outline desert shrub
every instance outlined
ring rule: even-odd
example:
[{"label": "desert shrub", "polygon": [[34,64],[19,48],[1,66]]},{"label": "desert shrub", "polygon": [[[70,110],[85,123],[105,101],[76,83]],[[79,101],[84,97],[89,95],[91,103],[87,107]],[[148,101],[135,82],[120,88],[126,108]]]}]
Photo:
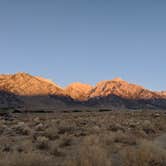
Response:
[{"label": "desert shrub", "polygon": [[160,130],[161,130],[161,131],[166,129],[166,124],[165,119],[160,119],[156,121],[155,124],[156,128]]},{"label": "desert shrub", "polygon": [[36,141],[36,147],[41,150],[48,150],[49,148],[49,142],[48,138],[47,138],[43,136],[39,136]]},{"label": "desert shrub", "polygon": [[59,147],[63,147],[70,146],[72,142],[72,138],[69,136],[65,135],[62,137],[61,138],[59,142]]},{"label": "desert shrub", "polygon": [[155,127],[151,121],[150,120],[146,120],[142,122],[142,126],[143,130],[146,134],[154,134],[155,132]]},{"label": "desert shrub", "polygon": [[44,131],[45,130],[45,126],[41,123],[40,123],[36,125],[35,128],[36,131]]},{"label": "desert shrub", "polygon": [[69,126],[60,126],[58,129],[58,134],[62,134],[69,133],[69,134],[73,133],[74,129],[73,127]]},{"label": "desert shrub", "polygon": [[131,145],[136,145],[136,138],[132,135],[128,133],[118,132],[117,131],[114,135],[114,142],[119,143],[121,143]]},{"label": "desert shrub", "polygon": [[17,152],[13,153],[0,155],[1,156],[0,161],[0,165],[3,166],[55,166],[55,161],[53,161],[53,159],[41,154],[33,152],[29,153],[15,153]]},{"label": "desert shrub", "polygon": [[125,131],[124,127],[120,124],[116,123],[111,123],[113,124],[109,125],[108,130],[110,130],[114,132],[121,131],[125,132],[123,131]]},{"label": "desert shrub", "polygon": [[69,119],[71,120],[68,120],[60,122],[60,123],[57,128],[58,130],[58,134],[72,134],[76,131],[77,127],[74,121],[75,120]]},{"label": "desert shrub", "polygon": [[108,149],[109,153],[115,152],[119,149],[117,149],[117,144],[115,144],[115,133],[104,133],[106,134],[101,134],[100,138],[100,142],[103,146],[104,148]]},{"label": "desert shrub", "polygon": [[15,128],[13,128],[16,133],[22,135],[29,135],[31,133],[31,129],[23,122],[19,122],[18,124],[13,127]]},{"label": "desert shrub", "polygon": [[50,154],[56,157],[59,157],[64,155],[64,154],[59,148],[56,142],[53,142],[51,145],[50,150]]},{"label": "desert shrub", "polygon": [[1,119],[0,121],[0,135],[4,133],[2,132],[6,129],[4,128],[7,128],[6,124],[5,126],[4,123]]},{"label": "desert shrub", "polygon": [[58,132],[56,128],[52,126],[48,128],[47,128],[44,134],[45,136],[51,140],[54,140],[59,138],[59,136],[57,132]]},{"label": "desert shrub", "polygon": [[166,150],[163,149],[156,145],[155,143],[146,141],[142,141],[139,146],[138,148],[128,148],[123,152],[124,162],[124,166],[165,166],[166,164]]},{"label": "desert shrub", "polygon": [[87,136],[84,140],[82,144],[80,145],[78,153],[74,156],[74,158],[68,161],[67,162],[66,166],[111,166],[111,160],[105,148],[99,143],[99,139],[98,139],[94,136]]},{"label": "desert shrub", "polygon": [[39,117],[35,117],[33,120],[33,121],[35,124],[39,124],[41,121]]}]

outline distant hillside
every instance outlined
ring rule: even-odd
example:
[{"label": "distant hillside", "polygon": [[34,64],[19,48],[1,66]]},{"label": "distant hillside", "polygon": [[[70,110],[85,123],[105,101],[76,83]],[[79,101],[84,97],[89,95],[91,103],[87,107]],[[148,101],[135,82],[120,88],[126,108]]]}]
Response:
[{"label": "distant hillside", "polygon": [[114,107],[119,108],[130,108],[132,109],[147,108],[166,109],[166,92],[154,92],[147,89],[141,86],[129,83],[119,78],[111,80],[102,81],[98,83],[94,87],[90,85],[86,84],[78,83],[73,83],[66,87],[67,88],[62,88],[53,82],[47,79],[41,77],[35,76],[25,73],[18,73],[9,75],[11,74],[6,75],[4,74],[0,75],[0,107],[21,107],[27,110],[48,109],[65,109],[73,107],[90,107],[110,108]]}]

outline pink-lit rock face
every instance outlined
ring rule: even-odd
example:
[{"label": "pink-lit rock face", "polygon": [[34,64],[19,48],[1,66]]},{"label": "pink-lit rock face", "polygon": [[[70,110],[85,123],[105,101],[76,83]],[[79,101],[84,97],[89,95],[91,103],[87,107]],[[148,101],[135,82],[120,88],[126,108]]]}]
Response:
[{"label": "pink-lit rock face", "polygon": [[0,90],[4,90],[8,92],[10,92],[19,95],[33,96],[34,95],[44,95],[53,94],[62,95],[64,94],[63,89],[62,89],[52,82],[46,79],[39,77],[32,76],[26,73],[16,73],[18,74],[8,75],[0,75]]},{"label": "pink-lit rock face", "polygon": [[90,85],[77,82],[71,84],[65,88],[64,89],[59,86],[53,82],[47,79],[41,77],[33,76],[30,75],[26,73],[16,73],[18,74],[8,75],[0,75],[0,90],[4,90],[18,95],[32,95],[30,96],[37,95],[52,95],[50,94],[65,96],[69,96],[74,99],[77,100],[84,101],[90,99],[90,98],[107,96],[112,94],[115,95],[125,98],[130,99],[144,99],[157,98],[161,96],[166,96],[166,92],[153,92],[142,87],[134,84],[131,84],[125,81],[120,78],[116,78],[112,80],[108,80],[102,81],[96,84],[96,86],[94,87]]},{"label": "pink-lit rock face", "polygon": [[150,91],[146,89],[141,86],[135,85],[136,84],[131,84],[119,78],[114,78],[116,79],[110,80],[102,81],[98,83],[97,84],[91,92],[89,97],[91,98],[99,96],[107,96],[112,94],[121,97],[129,99],[147,99],[151,98],[155,96],[157,97],[158,95],[153,92]]},{"label": "pink-lit rock face", "polygon": [[166,96],[166,91],[162,91],[161,93]]},{"label": "pink-lit rock face", "polygon": [[155,92],[158,94],[164,97],[165,99],[166,97],[166,91],[162,91],[160,92]]},{"label": "pink-lit rock face", "polygon": [[91,85],[85,84],[84,84],[77,82],[78,83],[73,83],[71,84],[67,87],[65,89],[66,94],[74,99],[78,100],[83,101],[88,99],[89,94],[93,87]]}]

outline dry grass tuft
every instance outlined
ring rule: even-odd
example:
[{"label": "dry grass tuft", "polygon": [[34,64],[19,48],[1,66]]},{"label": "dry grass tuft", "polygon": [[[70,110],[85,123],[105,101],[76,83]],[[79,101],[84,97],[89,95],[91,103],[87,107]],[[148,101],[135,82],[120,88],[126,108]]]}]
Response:
[{"label": "dry grass tuft", "polygon": [[123,157],[125,165],[126,166],[165,166],[166,164],[166,150],[160,148],[160,147],[153,143],[149,141],[142,141],[137,149],[135,148],[128,148],[123,152],[124,158]]},{"label": "dry grass tuft", "polygon": [[101,166],[111,166],[111,160],[109,156],[108,155],[107,151],[100,143],[99,139],[94,136],[89,136],[85,138],[82,144],[81,144],[78,152],[72,160],[68,161],[67,160],[68,166]]},{"label": "dry grass tuft", "polygon": [[133,135],[121,132],[117,132],[114,136],[114,141],[117,143],[121,143],[131,145],[136,145],[137,141],[136,143],[136,137],[133,136]]}]

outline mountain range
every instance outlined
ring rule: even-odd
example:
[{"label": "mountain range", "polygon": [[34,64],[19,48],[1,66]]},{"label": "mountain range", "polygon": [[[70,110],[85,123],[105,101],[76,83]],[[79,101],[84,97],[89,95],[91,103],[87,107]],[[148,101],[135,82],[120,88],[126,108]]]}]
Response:
[{"label": "mountain range", "polygon": [[60,87],[55,83],[50,80],[40,77],[31,75],[27,73],[18,73],[14,74],[0,74],[0,107],[3,108],[11,108],[9,107],[25,110],[63,110],[68,109],[87,108],[85,109],[98,108],[108,109],[115,108],[140,109],[144,108],[151,109],[166,109],[166,91],[158,92],[149,90],[141,86],[129,83],[125,81],[120,78],[116,78],[112,80],[108,80],[102,81],[93,86],[86,84],[78,83],[80,82],[70,84],[70,85],[64,88]]}]

